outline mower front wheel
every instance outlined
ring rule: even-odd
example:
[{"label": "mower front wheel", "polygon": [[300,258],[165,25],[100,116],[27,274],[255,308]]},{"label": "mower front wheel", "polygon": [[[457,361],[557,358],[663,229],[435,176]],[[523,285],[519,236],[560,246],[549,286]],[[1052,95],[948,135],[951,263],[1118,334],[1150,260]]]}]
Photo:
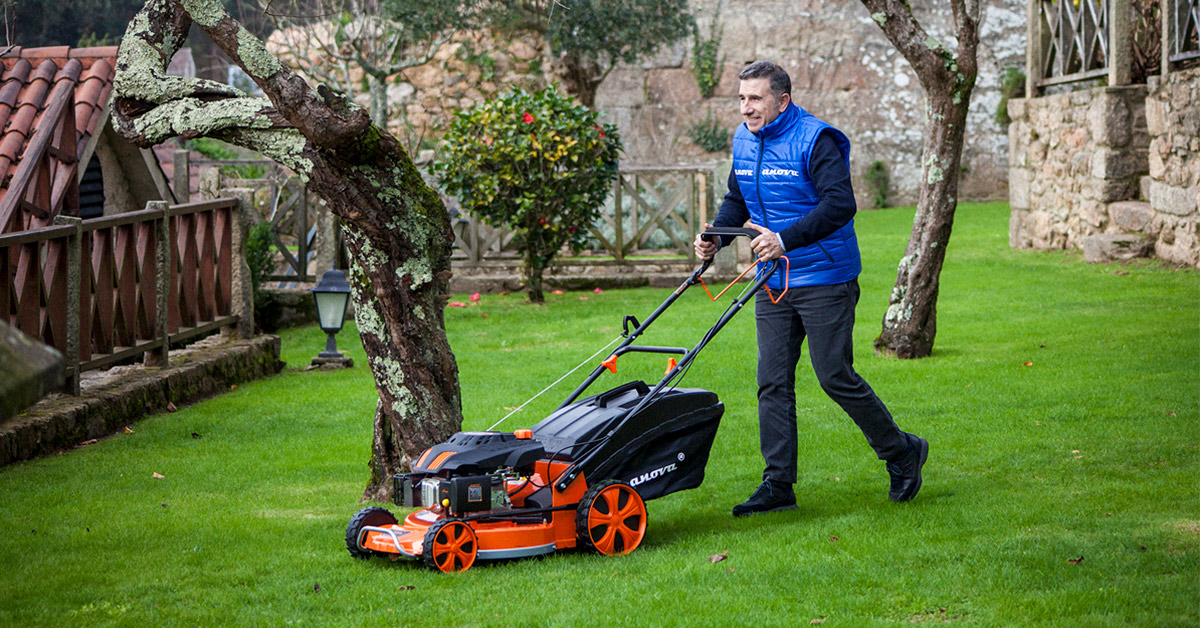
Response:
[{"label": "mower front wheel", "polygon": [[457,519],[446,519],[436,523],[427,530],[423,543],[422,556],[426,566],[445,573],[465,571],[472,566],[477,556],[478,544],[476,535],[471,527],[464,521]]},{"label": "mower front wheel", "polygon": [[359,544],[363,529],[369,526],[383,526],[396,524],[397,520],[393,514],[385,508],[377,507],[368,507],[362,509],[352,517],[347,527],[346,536],[346,545],[349,552],[354,558],[367,559],[375,552],[362,548]]},{"label": "mower front wheel", "polygon": [[647,513],[643,499],[633,487],[615,480],[608,480],[592,487],[586,492],[577,509],[577,534],[579,546],[607,556],[628,554],[638,547],[646,535]]}]

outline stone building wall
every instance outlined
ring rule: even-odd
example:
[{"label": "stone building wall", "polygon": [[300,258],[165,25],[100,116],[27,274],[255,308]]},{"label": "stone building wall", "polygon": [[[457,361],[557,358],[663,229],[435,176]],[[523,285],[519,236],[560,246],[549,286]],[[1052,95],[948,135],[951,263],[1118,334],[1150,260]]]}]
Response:
[{"label": "stone building wall", "polygon": [[1029,99],[1009,100],[1009,159],[1010,245],[1016,248],[1064,249],[1081,248],[1085,237],[1118,229],[1112,208],[1119,213],[1124,206],[1117,203],[1138,198],[1140,177],[1147,173],[1146,156],[1149,144],[1145,112],[1145,86],[1112,88],[1101,87]]},{"label": "stone building wall", "polygon": [[[1151,254],[1174,263],[1200,267],[1200,68],[1151,77],[1147,85],[1095,88],[1035,98],[1010,100],[1009,159],[1010,245],[1016,248],[1060,249],[1082,248],[1091,261]],[[1104,253],[1101,248],[1115,246],[1121,249]]]},{"label": "stone building wall", "polygon": [[[721,55],[725,60],[720,82],[711,98],[702,98],[691,72],[692,41],[685,41],[636,66],[622,66],[613,71],[597,91],[596,105],[622,130],[626,161],[640,165],[720,163],[728,154],[704,152],[688,138],[687,127],[711,114],[731,130],[739,123],[736,73],[752,60],[767,59],[783,65],[792,77],[794,101],[847,133],[852,143],[851,166],[860,207],[872,205],[862,175],[873,160],[881,160],[888,166],[894,204],[915,203],[920,175],[920,156],[926,108],[924,94],[911,67],[883,34],[859,1],[833,2],[826,0],[725,0],[720,2]],[[1007,195],[1007,132],[993,120],[1000,99],[999,82],[1005,67],[1024,67],[1024,3],[1018,0],[988,0],[984,7],[979,50],[979,77],[972,98],[960,184],[961,198],[1001,198]],[[949,5],[916,0],[911,8],[931,35],[953,48]],[[719,0],[690,0],[700,33],[707,37]]]},{"label": "stone building wall", "polygon": [[[851,163],[861,206],[871,205],[861,175],[872,161],[881,160],[888,165],[894,203],[915,203],[920,171],[920,150],[925,117],[924,92],[903,56],[890,44],[859,1],[831,2],[826,0],[690,0],[700,34],[706,37],[720,1],[721,56],[724,60],[720,83],[712,97],[702,98],[691,72],[693,41],[689,38],[634,66],[618,66],[598,88],[595,105],[620,129],[625,145],[621,163],[628,166],[711,165],[719,169],[728,152],[707,153],[695,145],[686,132],[691,125],[712,115],[731,131],[739,122],[736,72],[755,59],[770,59],[786,67],[793,78],[793,97],[802,106],[846,132],[853,143]],[[403,138],[439,136],[453,111],[472,106],[513,85],[536,88],[551,80],[553,65],[544,42],[496,38],[472,32],[443,47],[432,62],[404,71],[388,88],[392,111],[404,111],[404,119],[393,115],[391,130]],[[1007,195],[1006,134],[993,119],[999,99],[1000,75],[1006,67],[1024,67],[1024,3],[1020,0],[986,0],[982,21],[978,80],[972,99],[959,194],[964,198],[998,198]],[[913,0],[912,8],[930,35],[954,49],[949,6],[927,0]],[[281,46],[285,37],[275,34],[270,45]]]},{"label": "stone building wall", "polygon": [[1180,264],[1200,266],[1200,155],[1200,67],[1190,70],[1170,73],[1165,77],[1149,77],[1146,104],[1146,117],[1150,139],[1149,150],[1149,182],[1147,196],[1153,211],[1145,217],[1139,230],[1154,238],[1156,256]]}]

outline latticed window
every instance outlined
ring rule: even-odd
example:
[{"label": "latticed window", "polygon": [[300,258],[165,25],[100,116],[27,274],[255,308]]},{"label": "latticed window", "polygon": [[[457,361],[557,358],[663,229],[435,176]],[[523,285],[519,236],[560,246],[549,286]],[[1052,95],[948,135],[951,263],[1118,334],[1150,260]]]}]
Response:
[{"label": "latticed window", "polygon": [[1172,34],[1170,46],[1170,60],[1176,62],[1189,59],[1200,58],[1200,36],[1198,36],[1198,24],[1200,24],[1200,0],[1163,0],[1169,7],[1173,5],[1172,13],[1170,17],[1173,21],[1171,30]]},{"label": "latticed window", "polygon": [[1106,75],[1109,46],[1108,7],[1110,0],[1042,0],[1040,4],[1041,31],[1045,37],[1040,68],[1045,84],[1073,81]]}]

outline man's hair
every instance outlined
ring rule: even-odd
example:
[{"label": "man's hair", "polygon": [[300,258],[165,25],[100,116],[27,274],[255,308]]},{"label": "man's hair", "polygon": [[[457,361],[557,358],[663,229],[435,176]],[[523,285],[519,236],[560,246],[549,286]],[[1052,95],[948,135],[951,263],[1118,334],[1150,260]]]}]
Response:
[{"label": "man's hair", "polygon": [[737,77],[741,80],[768,78],[770,89],[777,100],[785,93],[790,94],[791,88],[790,75],[779,65],[763,59],[752,63],[743,69]]}]

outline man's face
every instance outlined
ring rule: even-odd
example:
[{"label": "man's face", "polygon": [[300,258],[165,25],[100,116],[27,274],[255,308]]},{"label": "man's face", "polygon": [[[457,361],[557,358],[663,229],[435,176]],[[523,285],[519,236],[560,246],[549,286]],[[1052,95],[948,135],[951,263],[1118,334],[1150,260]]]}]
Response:
[{"label": "man's face", "polygon": [[769,79],[764,77],[741,80],[739,89],[740,111],[749,130],[756,133],[776,118],[786,109],[790,100],[790,94],[783,94],[777,99],[770,88]]}]

